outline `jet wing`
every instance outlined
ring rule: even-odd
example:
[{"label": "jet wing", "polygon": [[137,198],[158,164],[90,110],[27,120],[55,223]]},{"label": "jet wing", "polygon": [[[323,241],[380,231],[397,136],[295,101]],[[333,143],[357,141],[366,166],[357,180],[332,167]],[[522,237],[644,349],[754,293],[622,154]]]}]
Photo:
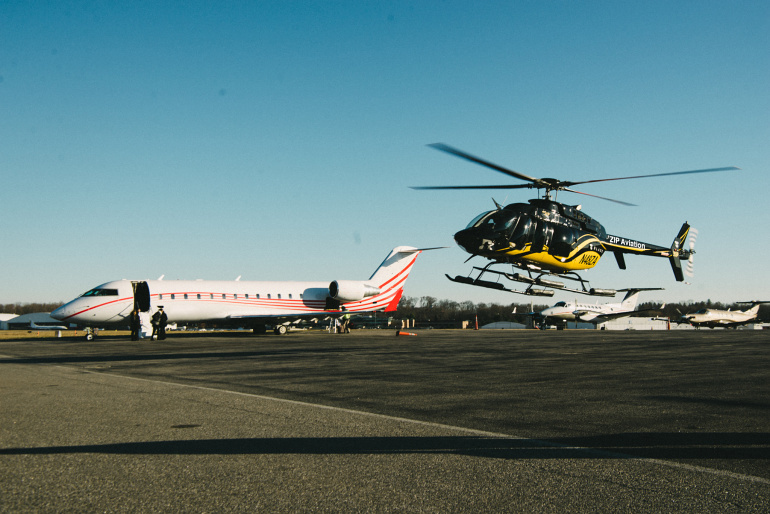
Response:
[{"label": "jet wing", "polygon": [[635,316],[639,317],[639,315],[652,314],[659,312],[659,309],[646,309],[642,310],[638,310],[628,311],[613,313],[602,314],[591,320],[591,322],[599,324],[608,321],[625,317]]}]

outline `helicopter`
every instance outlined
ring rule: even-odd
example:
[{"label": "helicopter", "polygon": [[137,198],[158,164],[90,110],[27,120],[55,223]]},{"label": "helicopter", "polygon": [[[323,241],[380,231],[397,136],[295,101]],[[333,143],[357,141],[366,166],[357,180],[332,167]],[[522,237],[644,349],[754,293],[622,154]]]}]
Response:
[{"label": "helicopter", "polygon": [[[698,232],[685,221],[670,247],[655,245],[624,237],[608,234],[600,223],[583,212],[581,205],[569,205],[556,201],[556,194],[560,191],[575,193],[630,206],[635,204],[582,192],[572,189],[574,185],[608,181],[688,174],[740,170],[733,166],[728,167],[579,181],[564,181],[553,178],[535,178],[500,166],[443,143],[435,143],[428,146],[527,182],[522,184],[454,186],[412,186],[417,190],[482,189],[538,189],[538,198],[531,199],[526,203],[514,203],[503,206],[493,199],[495,209],[483,212],[474,218],[465,228],[454,235],[454,239],[461,248],[471,255],[465,262],[478,255],[492,261],[483,267],[474,266],[468,276],[445,276],[455,282],[534,296],[554,296],[555,289],[593,296],[614,296],[618,290],[594,288],[578,272],[593,268],[607,251],[613,254],[620,269],[626,269],[624,254],[645,255],[668,258],[677,281],[684,281],[684,275],[693,276],[694,245]],[[522,289],[511,289],[501,278],[527,285]],[[511,272],[491,268],[498,265],[511,265]],[[572,280],[572,285],[552,279]],[[486,280],[481,277],[492,275],[497,280]],[[682,261],[687,261],[687,266],[683,273]],[[539,190],[545,191],[541,198]]]}]

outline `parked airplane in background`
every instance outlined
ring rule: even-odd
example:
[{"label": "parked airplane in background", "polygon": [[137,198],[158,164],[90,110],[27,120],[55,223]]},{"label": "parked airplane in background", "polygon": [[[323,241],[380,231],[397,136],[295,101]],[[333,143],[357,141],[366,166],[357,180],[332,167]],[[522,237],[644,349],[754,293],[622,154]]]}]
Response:
[{"label": "parked airplane in background", "polygon": [[338,317],[346,313],[354,313],[396,310],[407,277],[421,249],[400,246],[393,249],[368,280],[335,280],[331,282],[284,282],[177,280],[172,281],[154,280],[138,281],[124,280],[109,282],[96,287],[52,312],[51,316],[59,320],[93,327],[126,326],[130,323],[130,314],[135,307],[143,313],[155,312],[160,307],[164,307],[169,323],[216,322],[252,327],[256,333],[264,332],[267,324],[274,325],[276,334],[285,334],[288,326],[303,319]]},{"label": "parked airplane in background", "polygon": [[752,301],[750,302],[736,302],[740,304],[750,304],[750,308],[744,311],[739,311],[711,309],[703,309],[691,314],[683,315],[681,320],[671,320],[679,323],[688,323],[697,328],[704,326],[711,328],[722,327],[727,328],[731,328],[750,323],[757,319],[760,304],[770,303],[770,301]]},{"label": "parked airplane in background", "polygon": [[631,288],[618,290],[627,292],[621,303],[592,304],[573,301],[562,301],[540,312],[538,323],[543,327],[549,324],[554,325],[563,329],[568,321],[587,322],[597,325],[610,320],[629,316],[636,313],[643,313],[648,311],[635,311],[640,291],[660,290],[663,288]]},{"label": "parked airplane in background", "polygon": [[37,325],[34,321],[30,321],[29,329],[42,330],[69,330],[69,326],[55,325]]}]

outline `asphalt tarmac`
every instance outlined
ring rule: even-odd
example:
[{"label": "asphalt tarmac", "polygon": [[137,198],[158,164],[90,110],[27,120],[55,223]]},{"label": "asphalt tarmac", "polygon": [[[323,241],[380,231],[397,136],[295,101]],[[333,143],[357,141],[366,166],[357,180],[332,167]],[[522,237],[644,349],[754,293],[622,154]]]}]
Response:
[{"label": "asphalt tarmac", "polygon": [[351,334],[299,333],[277,336],[172,334],[162,342],[132,342],[124,337],[0,341],[0,511],[336,511],[674,512],[768,512],[770,508],[770,331],[726,330],[623,332],[590,331],[415,331],[416,336],[395,336],[395,331],[363,330]]}]

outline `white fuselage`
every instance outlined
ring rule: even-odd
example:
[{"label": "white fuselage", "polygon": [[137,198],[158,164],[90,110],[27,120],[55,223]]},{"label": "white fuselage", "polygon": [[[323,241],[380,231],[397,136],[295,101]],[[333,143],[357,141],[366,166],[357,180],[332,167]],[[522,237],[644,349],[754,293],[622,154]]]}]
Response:
[{"label": "white fuselage", "polygon": [[539,313],[546,318],[556,319],[566,321],[580,321],[591,322],[602,316],[610,315],[614,315],[633,312],[636,306],[637,295],[635,294],[628,297],[621,303],[592,304],[569,301],[562,301],[549,308],[543,310]]},{"label": "white fuselage", "polygon": [[115,324],[127,324],[134,305],[149,304],[148,312],[154,312],[162,305],[170,323],[222,320],[228,321],[249,320],[255,323],[261,318],[268,320],[284,320],[339,315],[343,312],[353,313],[389,310],[395,310],[410,270],[420,251],[410,247],[397,247],[387,257],[369,280],[321,282],[264,281],[150,280],[142,281],[120,280],[102,284],[69,302],[52,312],[51,316],[62,321],[92,326]]},{"label": "white fuselage", "polygon": [[[149,287],[151,311],[162,305],[170,321],[185,322],[252,317],[261,317],[324,314],[329,290],[329,282],[262,282],[240,281],[165,281],[150,280],[145,281]],[[55,317],[64,321],[86,324],[125,323],[135,305],[131,280],[121,280],[106,283],[94,288],[104,292],[97,295],[81,296],[54,311]],[[366,298],[361,301],[344,304],[350,312],[370,310],[378,304],[383,310],[387,304],[383,298]]]},{"label": "white fuselage", "polygon": [[687,321],[695,326],[704,325],[713,327],[738,325],[747,323],[757,317],[759,307],[758,305],[746,311],[731,311],[712,309],[703,309],[695,313],[686,316]]}]

